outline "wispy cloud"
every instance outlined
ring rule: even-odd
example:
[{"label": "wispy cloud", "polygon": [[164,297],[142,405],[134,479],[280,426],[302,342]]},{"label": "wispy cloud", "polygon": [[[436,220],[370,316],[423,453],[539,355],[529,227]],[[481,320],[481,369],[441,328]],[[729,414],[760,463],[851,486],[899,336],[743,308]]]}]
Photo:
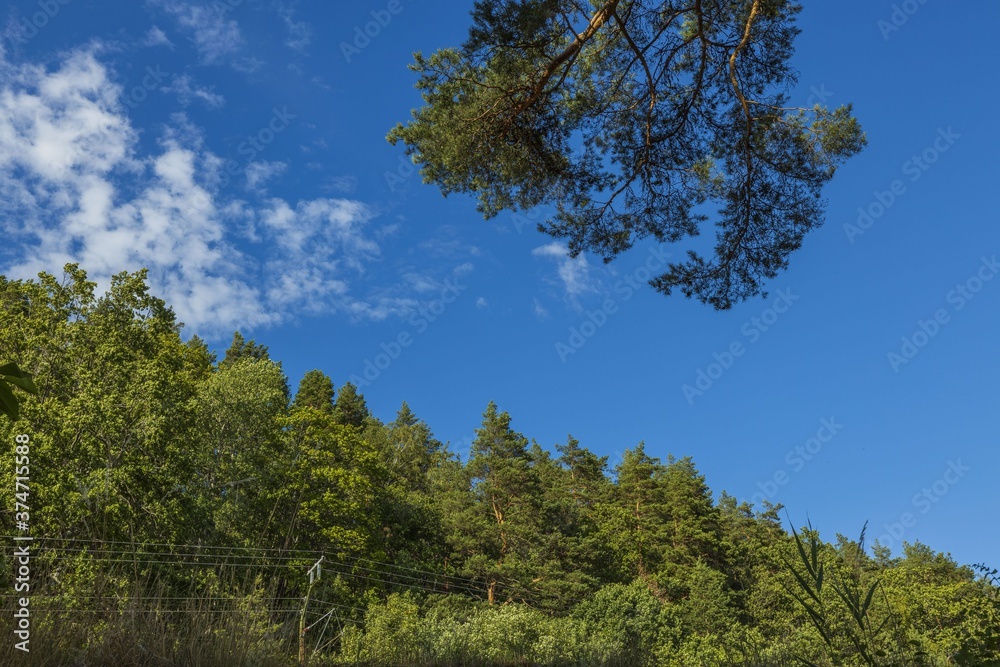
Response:
[{"label": "wispy cloud", "polygon": [[259,161],[250,163],[245,169],[246,185],[246,190],[261,193],[266,191],[265,183],[273,178],[282,174],[287,170],[288,163],[279,161]]},{"label": "wispy cloud", "polygon": [[154,24],[148,31],[141,45],[148,47],[165,46],[173,48],[174,46],[162,29],[155,25]]},{"label": "wispy cloud", "polygon": [[536,297],[533,301],[533,312],[537,318],[542,319],[548,317],[549,313],[547,309],[541,304]]},{"label": "wispy cloud", "polygon": [[[357,187],[357,180],[354,176],[348,175],[341,175],[339,176],[329,176],[325,178],[321,186],[324,190],[340,193],[352,193]],[[310,163],[305,166],[311,169],[322,169],[322,163]]]},{"label": "wispy cloud", "polygon": [[553,242],[536,248],[532,252],[533,256],[551,259],[557,263],[557,273],[568,298],[573,299],[585,293],[597,291],[595,282],[590,275],[590,267],[585,256],[581,254],[574,258],[569,256],[568,248],[563,242]]},{"label": "wispy cloud", "polygon": [[294,208],[282,199],[271,199],[261,214],[263,225],[271,234],[273,242],[286,253],[299,257],[308,256],[309,260],[336,268],[340,264],[362,273],[366,261],[380,254],[379,246],[366,236],[364,226],[373,217],[368,207],[359,202],[340,199],[320,199],[300,201]]},{"label": "wispy cloud", "polygon": [[211,108],[221,108],[226,101],[223,96],[214,92],[213,88],[199,86],[193,82],[189,75],[178,75],[173,77],[169,86],[162,87],[162,92],[175,94],[183,105],[187,106],[196,98]]},{"label": "wispy cloud", "polygon": [[[251,326],[272,322],[276,317],[261,301],[258,292],[240,277],[240,254],[225,241],[226,211],[220,209],[196,176],[205,159],[173,139],[163,140],[157,154],[144,158],[135,157],[136,133],[116,102],[119,91],[91,50],[73,54],[53,73],[33,66],[16,67],[3,63],[7,82],[0,93],[0,190],[15,206],[6,209],[0,223],[6,235],[15,242],[5,259],[11,275],[28,278],[40,271],[58,272],[65,262],[80,262],[103,285],[117,271],[147,267],[158,293],[175,305],[182,320],[196,324],[244,322]],[[116,183],[127,179],[134,196],[123,198]]]},{"label": "wispy cloud", "polygon": [[294,50],[303,53],[310,44],[312,36],[312,29],[307,22],[295,20],[293,8],[285,3],[278,3],[278,11],[285,25],[287,35],[285,45]]},{"label": "wispy cloud", "polygon": [[228,6],[222,2],[201,4],[179,0],[159,0],[158,4],[174,17],[182,31],[188,35],[206,64],[220,64],[231,60],[243,48],[245,41],[236,20],[228,17]]},{"label": "wispy cloud", "polygon": [[[342,312],[353,318],[381,319],[407,312],[418,303],[416,289],[390,276],[391,291],[379,291],[366,267],[382,259],[376,230],[370,229],[375,213],[363,203],[346,199],[323,198],[290,202],[274,196],[256,205],[224,196],[217,186],[224,161],[205,147],[197,128],[182,114],[174,116],[156,147],[144,153],[121,101],[121,89],[91,48],[72,53],[53,71],[29,64],[11,65],[0,52],[0,200],[0,231],[9,242],[0,251],[0,268],[11,277],[29,278],[41,271],[58,273],[66,262],[77,262],[104,288],[118,271],[148,268],[152,292],[168,300],[182,321],[203,335],[222,335],[235,329],[272,325],[303,313]],[[255,163],[248,172],[248,181],[258,185],[282,169],[277,163]]]}]

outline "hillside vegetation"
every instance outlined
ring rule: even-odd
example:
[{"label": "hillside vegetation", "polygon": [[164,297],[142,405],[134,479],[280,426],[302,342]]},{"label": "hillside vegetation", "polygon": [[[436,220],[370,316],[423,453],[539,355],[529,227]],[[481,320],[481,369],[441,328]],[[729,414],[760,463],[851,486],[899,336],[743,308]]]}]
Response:
[{"label": "hillside vegetation", "polygon": [[[612,465],[573,438],[546,448],[518,432],[510,415],[491,402],[468,452],[460,457],[404,404],[388,423],[371,414],[357,388],[311,370],[294,391],[266,348],[237,334],[221,360],[196,336],[185,342],[170,307],[148,293],[144,273],[118,275],[107,295],[97,297],[83,270],[69,264],[63,277],[43,275],[36,281],[0,280],[0,361],[13,361],[34,376],[39,393],[24,398],[19,421],[0,420],[0,440],[10,444],[22,432],[31,438],[32,653],[22,656],[6,639],[0,647],[2,664],[297,665],[299,616],[308,589],[306,645],[311,664],[430,665],[1000,665],[1000,609],[995,580],[919,543],[906,545],[901,556],[840,535],[827,543],[810,527],[786,533],[778,506],[751,507],[722,492],[715,498],[690,457],[656,459],[639,442]],[[0,489],[14,493],[13,444],[2,447]],[[12,504],[4,502],[0,531],[16,535]],[[13,595],[6,595],[0,630],[9,639]],[[12,541],[5,537],[4,582],[13,577]],[[320,557],[319,578],[310,589],[307,572]]]}]

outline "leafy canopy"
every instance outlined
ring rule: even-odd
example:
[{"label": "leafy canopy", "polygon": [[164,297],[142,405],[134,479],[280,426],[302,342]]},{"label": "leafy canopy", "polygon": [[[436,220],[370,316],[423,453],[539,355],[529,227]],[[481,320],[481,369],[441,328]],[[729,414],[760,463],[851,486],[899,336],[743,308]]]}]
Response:
[{"label": "leafy canopy", "polygon": [[568,239],[571,255],[590,250],[609,261],[644,237],[672,243],[698,234],[709,218],[705,210],[717,207],[715,254],[707,257],[694,250],[650,283],[666,295],[677,289],[720,310],[762,292],[763,282],[787,266],[789,254],[799,247],[806,232],[822,223],[821,189],[839,165],[867,143],[849,105],[837,109],[789,107],[787,97],[798,76],[790,66],[798,5],[786,0],[610,0],[581,3],[574,0],[482,0],[476,3],[469,36],[463,47],[443,49],[428,57],[416,53],[413,66],[426,104],[388,134],[390,143],[403,142],[427,182],[437,184],[445,195],[454,192],[473,194],[487,219],[503,211],[550,205],[555,212],[538,226],[542,232]]}]

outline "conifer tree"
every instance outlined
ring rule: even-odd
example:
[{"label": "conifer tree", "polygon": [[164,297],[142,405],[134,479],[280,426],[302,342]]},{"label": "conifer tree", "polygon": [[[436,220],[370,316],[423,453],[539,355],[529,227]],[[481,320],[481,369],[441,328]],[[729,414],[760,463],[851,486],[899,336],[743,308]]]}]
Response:
[{"label": "conifer tree", "polygon": [[334,417],[337,423],[361,428],[370,414],[363,395],[358,391],[356,386],[350,382],[346,382],[337,393],[334,409]]},{"label": "conifer tree", "polygon": [[334,388],[331,378],[318,370],[310,370],[303,377],[299,384],[292,407],[308,407],[331,415],[334,408]]}]

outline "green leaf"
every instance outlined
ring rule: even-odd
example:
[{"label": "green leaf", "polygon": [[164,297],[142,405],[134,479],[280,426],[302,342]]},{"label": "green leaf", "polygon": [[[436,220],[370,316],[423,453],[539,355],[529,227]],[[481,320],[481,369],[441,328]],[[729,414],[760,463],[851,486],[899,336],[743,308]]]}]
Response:
[{"label": "green leaf", "polygon": [[[782,557],[783,562],[784,561],[787,568],[796,580],[802,590],[803,590],[818,603],[821,603],[820,599],[816,593],[802,575],[798,573],[796,569]],[[793,595],[795,595],[791,590],[786,587],[786,590]]]},{"label": "green leaf", "polygon": [[0,381],[0,412],[9,416],[12,420],[16,421],[19,417],[19,408],[17,399],[3,381]]},{"label": "green leaf", "polygon": [[871,585],[861,610],[862,615],[867,615],[869,609],[873,598],[874,593],[880,583],[877,581]]},{"label": "green leaf", "polygon": [[32,379],[32,375],[26,371],[22,371],[15,363],[8,363],[0,367],[0,380],[19,387],[28,393],[37,394],[37,388]]},{"label": "green leaf", "polygon": [[17,420],[19,415],[19,405],[16,397],[11,390],[10,386],[15,386],[31,394],[37,394],[37,389],[33,382],[31,374],[21,370],[16,363],[11,362],[0,366],[0,411],[8,415],[12,420]]}]

